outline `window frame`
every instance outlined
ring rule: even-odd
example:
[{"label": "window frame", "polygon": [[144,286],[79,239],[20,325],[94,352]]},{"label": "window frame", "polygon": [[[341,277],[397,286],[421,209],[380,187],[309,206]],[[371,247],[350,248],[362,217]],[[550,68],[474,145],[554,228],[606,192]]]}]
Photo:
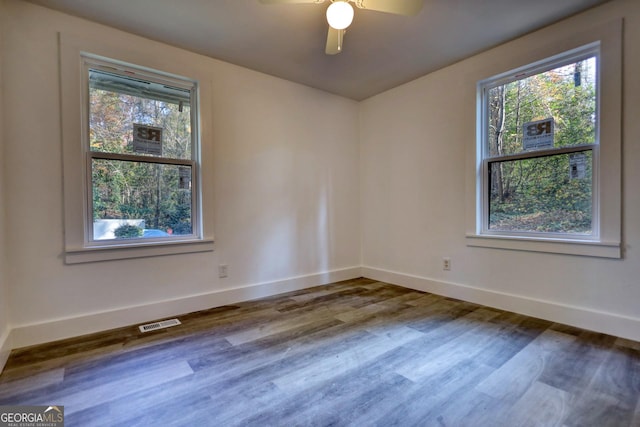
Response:
[{"label": "window frame", "polygon": [[[127,38],[103,39],[84,35],[80,36],[69,33],[59,33],[60,99],[61,119],[63,200],[64,214],[64,243],[62,257],[65,264],[74,264],[214,251],[213,223],[214,197],[212,160],[213,156],[211,113],[213,109],[211,97],[212,87],[210,69],[207,61],[197,55],[142,39],[133,46]],[[98,241],[90,244],[88,231],[92,231],[93,212],[89,213],[91,197],[87,185],[90,169],[87,158],[89,123],[83,116],[88,108],[88,82],[83,71],[83,57],[134,68],[140,72],[197,82],[197,122],[191,124],[197,127],[198,140],[192,154],[196,161],[197,172],[192,170],[192,185],[198,189],[192,192],[192,204],[197,196],[198,202],[192,212],[193,235],[185,235],[178,238],[156,238],[134,239],[130,241]]]},{"label": "window frame", "polygon": [[[479,195],[481,209],[478,216],[479,235],[493,236],[552,239],[571,241],[598,241],[600,234],[599,212],[599,151],[600,95],[600,42],[597,41],[500,74],[481,81],[477,84],[478,96],[480,100],[480,122],[481,134],[479,139],[481,162],[479,174],[481,183]],[[491,89],[593,57],[596,61],[596,103],[595,142],[591,144],[584,144],[525,151],[513,154],[490,156],[489,151],[489,110],[488,93]],[[592,151],[592,232],[588,234],[558,233],[550,232],[490,230],[489,226],[490,210],[490,164],[503,162],[529,159],[581,152]]]},{"label": "window frame", "polygon": [[[146,70],[136,66],[106,59],[83,53],[81,57],[83,69],[82,77],[83,93],[85,98],[82,104],[82,121],[85,126],[82,143],[86,159],[85,169],[86,213],[84,240],[85,247],[128,247],[134,245],[162,242],[197,240],[202,237],[202,228],[199,216],[200,197],[199,186],[199,166],[200,162],[199,137],[198,82],[184,77],[170,76],[158,71]],[[91,150],[90,131],[89,125],[90,119],[90,91],[89,72],[93,69],[127,77],[132,75],[141,80],[168,85],[190,91],[191,149],[191,156],[190,160],[171,158],[164,156],[147,156],[131,154],[122,154]],[[167,237],[94,240],[92,160],[102,160],[110,160],[172,165],[182,165],[191,167],[191,216],[192,234]]]},{"label": "window frame", "polygon": [[594,181],[598,191],[594,196],[594,205],[599,209],[598,219],[599,236],[585,239],[569,239],[564,236],[534,236],[490,234],[482,233],[482,158],[482,98],[476,83],[475,136],[467,147],[465,237],[467,247],[595,257],[619,259],[624,257],[624,247],[622,233],[622,117],[623,113],[622,90],[622,48],[623,18],[618,18],[577,29],[571,26],[552,26],[496,48],[484,56],[494,58],[483,62],[477,82],[487,80],[494,76],[504,76],[504,70],[513,70],[534,64],[596,42],[600,42],[600,56],[598,66],[599,91],[598,166],[598,179]]}]

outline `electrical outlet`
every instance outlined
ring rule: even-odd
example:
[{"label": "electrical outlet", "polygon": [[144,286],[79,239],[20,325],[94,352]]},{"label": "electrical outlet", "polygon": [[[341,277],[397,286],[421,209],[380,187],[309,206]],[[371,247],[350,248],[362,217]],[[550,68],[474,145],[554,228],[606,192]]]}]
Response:
[{"label": "electrical outlet", "polygon": [[220,264],[218,268],[219,276],[219,278],[224,278],[228,277],[228,265],[224,264]]},{"label": "electrical outlet", "polygon": [[442,260],[442,266],[443,270],[451,270],[451,259],[448,257],[443,257]]}]

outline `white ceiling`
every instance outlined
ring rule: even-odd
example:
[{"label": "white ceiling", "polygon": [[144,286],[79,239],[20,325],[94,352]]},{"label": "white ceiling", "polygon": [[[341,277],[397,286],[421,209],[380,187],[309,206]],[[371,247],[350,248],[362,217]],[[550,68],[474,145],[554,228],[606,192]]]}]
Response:
[{"label": "white ceiling", "polygon": [[325,11],[328,4],[292,4],[262,5],[256,0],[30,0],[35,3],[222,60],[357,100],[361,100],[458,61],[462,59],[607,1],[601,0],[426,0],[423,10],[414,18],[356,9],[355,20],[345,36],[343,53],[331,57],[324,53],[327,29]]}]

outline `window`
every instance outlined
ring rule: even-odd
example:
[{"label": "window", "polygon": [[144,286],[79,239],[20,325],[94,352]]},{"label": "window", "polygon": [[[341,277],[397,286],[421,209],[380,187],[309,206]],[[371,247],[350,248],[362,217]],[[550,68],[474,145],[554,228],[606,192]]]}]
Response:
[{"label": "window", "polygon": [[153,43],[141,40],[133,46],[117,38],[109,39],[82,37],[61,33],[60,38],[60,68],[64,203],[64,263],[71,264],[213,251],[214,247],[213,233],[214,191],[212,128],[212,86],[210,70],[197,56],[167,48],[158,53]]},{"label": "window", "polygon": [[468,246],[509,250],[614,258],[623,257],[621,172],[622,152],[622,20],[613,20],[579,32],[571,28],[549,28],[497,48],[492,53],[494,60],[482,64],[483,78],[477,83],[476,142],[467,146],[469,163],[466,172],[467,185],[466,242]]},{"label": "window", "polygon": [[595,44],[480,82],[482,116],[481,163],[482,187],[481,233],[491,235],[530,236],[570,239],[597,239],[599,235],[597,195],[599,148],[598,122],[599,118],[598,105],[599,83],[598,72],[599,44]]},{"label": "window", "polygon": [[149,240],[162,241],[198,237],[197,140],[197,87],[195,82],[92,58],[84,57],[85,75],[88,88],[88,101],[85,119],[88,124],[88,133],[85,144],[87,156],[88,226],[86,239],[88,245],[123,244]]}]

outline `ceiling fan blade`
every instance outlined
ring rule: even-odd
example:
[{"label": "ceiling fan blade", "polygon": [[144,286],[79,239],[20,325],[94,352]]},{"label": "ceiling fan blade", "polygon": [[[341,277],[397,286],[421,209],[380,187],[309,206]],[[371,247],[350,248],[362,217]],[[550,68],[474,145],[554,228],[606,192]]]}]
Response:
[{"label": "ceiling fan blade", "polygon": [[343,38],[344,36],[345,30],[338,30],[333,28],[329,26],[325,51],[325,53],[329,55],[333,55],[341,53],[342,49]]},{"label": "ceiling fan blade", "polygon": [[418,14],[422,8],[425,0],[356,0],[355,2],[356,6],[362,9],[402,15],[413,16]]},{"label": "ceiling fan blade", "polygon": [[315,3],[319,4],[324,2],[324,0],[258,0],[263,4],[307,4],[311,3],[311,4]]}]

